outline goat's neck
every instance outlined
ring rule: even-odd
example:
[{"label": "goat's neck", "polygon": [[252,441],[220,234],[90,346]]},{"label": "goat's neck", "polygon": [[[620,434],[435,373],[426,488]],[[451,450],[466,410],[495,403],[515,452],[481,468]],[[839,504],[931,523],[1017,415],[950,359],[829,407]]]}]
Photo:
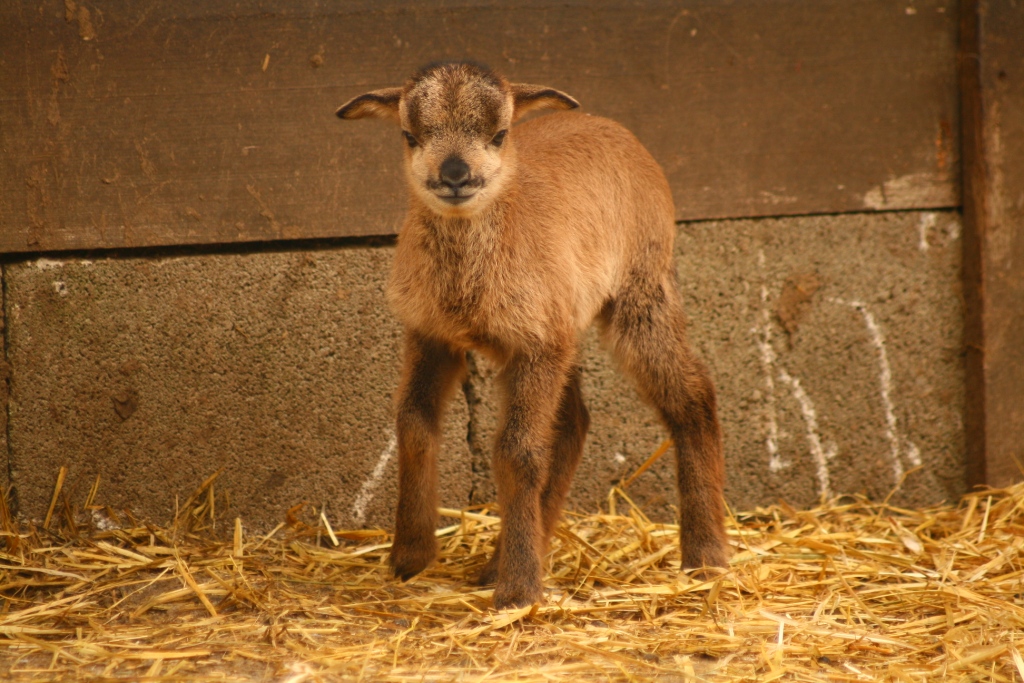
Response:
[{"label": "goat's neck", "polygon": [[504,218],[507,208],[500,200],[495,202],[485,211],[471,217],[454,217],[442,216],[425,210],[426,214],[422,222],[426,230],[427,243],[440,252],[457,252],[464,257],[471,258],[493,252],[499,242],[502,232],[508,227]]}]

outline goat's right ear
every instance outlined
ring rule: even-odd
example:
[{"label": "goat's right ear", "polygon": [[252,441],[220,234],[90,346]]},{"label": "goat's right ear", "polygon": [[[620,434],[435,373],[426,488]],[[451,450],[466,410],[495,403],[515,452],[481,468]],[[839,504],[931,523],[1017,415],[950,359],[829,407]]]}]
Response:
[{"label": "goat's right ear", "polygon": [[403,88],[396,87],[372,91],[356,97],[344,104],[336,111],[336,115],[342,119],[377,118],[399,122],[399,103]]},{"label": "goat's right ear", "polygon": [[514,105],[513,120],[517,120],[529,111],[544,109],[564,110],[577,108],[580,106],[579,102],[564,92],[545,86],[517,83],[513,83],[510,87],[513,97]]}]

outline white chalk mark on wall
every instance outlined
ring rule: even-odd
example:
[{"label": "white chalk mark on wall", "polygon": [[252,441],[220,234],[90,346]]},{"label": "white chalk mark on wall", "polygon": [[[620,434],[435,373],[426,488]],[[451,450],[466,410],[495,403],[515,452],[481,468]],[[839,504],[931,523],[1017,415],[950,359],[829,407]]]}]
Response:
[{"label": "white chalk mark on wall", "polygon": [[[769,454],[769,471],[777,472],[789,467],[791,463],[782,459],[778,447],[778,425],[774,375],[789,388],[801,411],[806,427],[809,448],[815,463],[820,495],[824,497],[831,495],[828,461],[836,455],[838,448],[831,441],[826,448],[821,441],[815,408],[813,402],[797,378],[793,377],[780,362],[772,341],[772,322],[768,302],[768,289],[763,284],[760,292],[761,306],[758,326],[752,329],[765,375],[766,400],[765,405],[767,428],[766,446]],[[758,255],[759,265],[763,268],[766,261],[762,250]]]},{"label": "white chalk mark on wall", "polygon": [[827,464],[828,460],[836,456],[837,449],[834,444],[830,444],[828,451],[823,448],[818,431],[817,417],[813,403],[801,385],[799,379],[792,377],[784,368],[779,367],[779,378],[790,387],[794,397],[800,407],[806,424],[808,445],[815,462],[819,487],[819,494],[823,497],[831,496],[830,481],[830,475]]},{"label": "white chalk mark on wall", "polygon": [[914,467],[921,465],[920,450],[911,442],[900,434],[898,422],[891,396],[892,392],[892,372],[887,356],[884,336],[873,315],[864,303],[859,301],[847,301],[840,299],[832,299],[835,303],[852,307],[860,313],[868,330],[871,342],[877,353],[879,368],[879,390],[886,423],[885,436],[889,442],[894,482],[898,484],[905,473],[903,462],[903,457]]},{"label": "white chalk mark on wall", "polygon": [[[778,452],[778,431],[773,374],[776,357],[771,344],[771,338],[770,315],[767,308],[767,288],[762,285],[761,290],[762,309],[761,314],[761,327],[754,327],[751,331],[755,336],[755,342],[758,348],[765,377],[765,387],[766,391],[765,410],[768,433],[766,439],[766,445],[769,456],[769,468],[773,473],[788,467],[791,463],[782,461]],[[763,253],[759,255],[763,258]]]},{"label": "white chalk mark on wall", "polygon": [[949,241],[955,241],[959,239],[961,234],[961,227],[959,221],[954,219],[949,221],[946,226],[946,231]]},{"label": "white chalk mark on wall", "polygon": [[921,215],[918,223],[919,237],[918,249],[922,252],[927,252],[929,248],[928,234],[930,229],[934,228],[936,224],[937,218],[936,214],[928,212]]},{"label": "white chalk mark on wall", "polygon": [[387,466],[397,449],[397,436],[392,433],[385,449],[381,454],[369,478],[364,482],[352,508],[352,516],[355,522],[360,525],[365,523],[366,507],[373,498],[374,491],[384,473]]},{"label": "white chalk mark on wall", "polygon": [[64,262],[44,258],[40,258],[35,262],[35,266],[40,270],[46,270],[63,268]]},{"label": "white chalk mark on wall", "polygon": [[907,458],[913,467],[917,467],[922,465],[922,461],[920,456],[920,452],[917,446],[913,443],[908,441],[908,444],[906,454]]},{"label": "white chalk mark on wall", "polygon": [[[38,270],[43,270],[60,269],[65,267],[66,262],[42,258],[38,258],[34,264]],[[92,266],[93,262],[89,260],[80,260],[71,262],[75,265],[86,266]]]}]

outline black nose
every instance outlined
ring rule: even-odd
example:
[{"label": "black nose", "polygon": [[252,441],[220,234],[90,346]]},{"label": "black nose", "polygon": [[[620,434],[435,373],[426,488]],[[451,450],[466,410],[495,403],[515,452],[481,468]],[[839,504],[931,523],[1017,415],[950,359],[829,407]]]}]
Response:
[{"label": "black nose", "polygon": [[469,183],[470,169],[467,163],[458,156],[453,155],[447,158],[440,166],[440,178],[443,183],[453,189],[457,189]]}]

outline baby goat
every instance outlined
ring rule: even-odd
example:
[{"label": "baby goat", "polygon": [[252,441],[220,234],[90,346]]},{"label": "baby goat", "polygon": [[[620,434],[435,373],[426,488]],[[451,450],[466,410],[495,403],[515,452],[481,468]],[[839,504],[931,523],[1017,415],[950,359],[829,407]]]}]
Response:
[{"label": "baby goat", "polygon": [[336,112],[341,119],[384,118],[401,125],[411,203],[399,237],[387,294],[391,307],[405,326],[404,368],[396,399],[399,458],[399,492],[395,538],[389,559],[395,575],[405,580],[424,570],[436,556],[435,530],[438,524],[437,464],[444,408],[464,376],[466,350],[477,350],[497,364],[503,406],[492,462],[503,523],[495,552],[478,579],[480,584],[496,583],[493,600],[497,608],[526,605],[542,598],[542,560],[582,452],[590,417],[580,394],[579,334],[596,320],[606,346],[659,413],[676,444],[683,568],[726,565],[723,488],[724,467],[714,388],[706,370],[688,346],[673,262],[674,208],[669,186],[659,166],[633,135],[614,121],[573,112],[559,112],[511,127],[525,113],[541,109],[569,110],[580,106],[572,97],[552,88],[507,82],[501,75],[467,62],[428,66],[399,87],[372,91],[350,100]]}]

